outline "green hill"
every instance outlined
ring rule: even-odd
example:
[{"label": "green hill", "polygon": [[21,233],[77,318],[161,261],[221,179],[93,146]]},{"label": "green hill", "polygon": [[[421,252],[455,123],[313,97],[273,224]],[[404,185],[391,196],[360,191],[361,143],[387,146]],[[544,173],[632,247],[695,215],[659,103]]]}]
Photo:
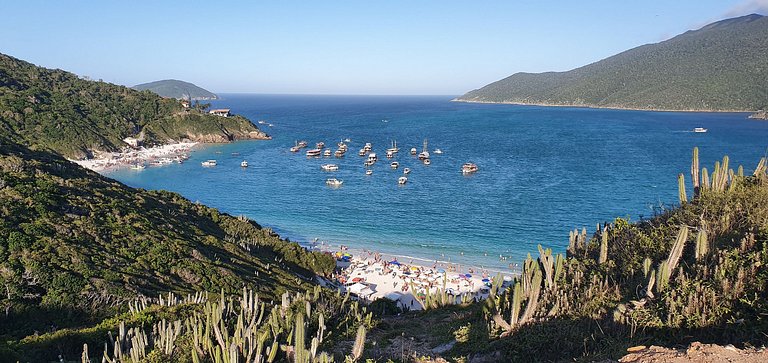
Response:
[{"label": "green hill", "polygon": [[269,137],[248,120],[240,116],[228,117],[213,116],[193,109],[184,109],[179,101],[172,99],[164,99],[149,91],[137,91],[129,88],[108,83],[84,80],[71,73],[56,69],[46,69],[0,53],[0,132],[13,140],[36,149],[49,149],[70,158],[88,157],[97,151],[119,151],[127,145],[121,140],[130,136],[144,137],[145,144],[162,144],[172,140],[187,139],[204,142],[223,142],[239,139],[264,139]]},{"label": "green hill", "polygon": [[109,313],[125,309],[125,303],[140,295],[155,296],[167,290],[181,294],[203,291],[237,293],[245,286],[265,298],[277,299],[281,292],[305,287],[314,275],[331,273],[336,264],[331,256],[309,252],[297,244],[284,241],[270,231],[247,219],[233,217],[187,200],[175,193],[134,189],[90,171],[47,151],[34,151],[0,137],[0,286],[3,292],[0,296],[0,335],[23,336],[52,325],[62,327],[82,324]]},{"label": "green hill", "polygon": [[687,32],[660,43],[644,45],[591,64],[565,72],[518,73],[458,97],[457,101],[478,102],[645,109],[657,110],[748,111],[764,109],[768,104],[768,59],[765,55],[768,48],[768,18],[755,14],[712,23],[697,30]]},{"label": "green hill", "polygon": [[148,90],[166,98],[170,98],[196,100],[213,100],[218,99],[217,95],[191,83],[178,80],[168,79],[170,80],[163,80],[146,83],[133,86],[132,88],[141,91]]}]

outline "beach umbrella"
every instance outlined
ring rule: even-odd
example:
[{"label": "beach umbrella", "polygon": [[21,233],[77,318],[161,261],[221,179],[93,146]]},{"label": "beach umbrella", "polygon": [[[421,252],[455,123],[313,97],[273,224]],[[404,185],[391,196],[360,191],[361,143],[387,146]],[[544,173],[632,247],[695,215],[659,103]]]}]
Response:
[{"label": "beach umbrella", "polygon": [[491,279],[486,278],[482,279],[483,280],[481,281],[486,283],[492,281],[490,280]]},{"label": "beach umbrella", "polygon": [[402,265],[396,260],[392,260],[394,261],[390,261],[389,264],[398,266]]},{"label": "beach umbrella", "polygon": [[471,278],[473,276],[470,274],[465,274],[464,276],[467,278]]}]

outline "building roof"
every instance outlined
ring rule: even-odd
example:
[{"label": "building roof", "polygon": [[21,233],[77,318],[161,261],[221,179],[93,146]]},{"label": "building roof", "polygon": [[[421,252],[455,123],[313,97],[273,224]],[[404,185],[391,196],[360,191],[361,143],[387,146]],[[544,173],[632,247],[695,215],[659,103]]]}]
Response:
[{"label": "building roof", "polygon": [[230,109],[213,109],[208,112],[210,113],[229,113],[230,111]]}]

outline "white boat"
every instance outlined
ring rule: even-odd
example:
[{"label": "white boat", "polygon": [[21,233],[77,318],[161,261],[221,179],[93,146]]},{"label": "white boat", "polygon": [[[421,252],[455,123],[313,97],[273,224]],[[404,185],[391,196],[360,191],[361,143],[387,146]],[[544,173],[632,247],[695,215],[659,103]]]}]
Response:
[{"label": "white boat", "polygon": [[321,156],[322,150],[318,148],[316,149],[311,149],[306,151],[306,155],[309,157]]},{"label": "white boat", "polygon": [[423,159],[422,161],[424,165],[430,165],[431,163],[430,159]]},{"label": "white boat", "polygon": [[368,161],[371,162],[376,162],[378,159],[376,154],[374,153],[370,153],[368,156]]},{"label": "white boat", "polygon": [[709,130],[708,129],[700,127],[697,127],[692,130],[696,133],[705,133]]},{"label": "white boat", "polygon": [[330,157],[332,152],[331,151],[330,149],[326,149],[323,153],[325,157]]},{"label": "white boat", "polygon": [[428,143],[426,138],[424,141],[422,152],[421,151],[418,155],[418,158],[421,160],[427,159],[431,156],[430,155],[427,148]]},{"label": "white boat", "polygon": [[411,169],[406,167],[406,168],[403,169],[403,173],[405,174],[409,174],[411,171]]},{"label": "white boat", "polygon": [[201,165],[207,167],[215,166],[217,165],[217,161],[213,159],[212,159],[201,162]]},{"label": "white boat", "polygon": [[270,123],[269,125],[268,123],[268,127],[273,127],[274,125]]},{"label": "white boat", "polygon": [[478,170],[478,166],[476,164],[469,162],[462,165],[461,172],[464,174],[470,174],[475,172]]},{"label": "white boat", "polygon": [[417,149],[414,147],[410,149],[410,154],[412,155],[416,155],[417,153]]},{"label": "white boat", "polygon": [[347,138],[343,140],[343,141],[347,143],[351,142],[351,139]]},{"label": "white boat", "polygon": [[396,141],[393,141],[392,144],[392,146],[386,150],[388,153],[391,152],[393,154],[398,152],[399,151],[399,147],[398,149],[397,145]]},{"label": "white boat", "polygon": [[294,146],[290,148],[290,151],[296,153],[294,152],[298,152],[300,149],[300,147],[296,146]]},{"label": "white boat", "polygon": [[386,157],[388,158],[392,158],[394,157],[394,153],[388,150],[386,152]]},{"label": "white boat", "polygon": [[346,151],[341,149],[337,150],[336,150],[334,154],[337,158],[343,157]]},{"label": "white boat", "polygon": [[267,123],[263,120],[260,120],[259,119],[258,124],[264,124]]},{"label": "white boat", "polygon": [[373,170],[371,169],[367,169],[365,173],[367,175],[371,175],[373,174]]},{"label": "white boat", "polygon": [[330,178],[326,180],[326,185],[333,187],[340,187],[343,183],[343,181],[335,178]]},{"label": "white boat", "polygon": [[390,165],[392,169],[397,169],[399,166],[399,164],[396,160],[394,163],[393,161]]},{"label": "white boat", "polygon": [[325,147],[325,143],[321,141],[321,142],[316,143],[316,148],[319,149],[323,149]]},{"label": "white boat", "polygon": [[339,169],[339,166],[335,164],[325,164],[320,167],[325,171],[335,171]]},{"label": "white boat", "polygon": [[359,156],[363,157],[367,154],[366,153],[365,149],[360,149],[358,153]]},{"label": "white boat", "polygon": [[248,167],[248,162],[245,160],[243,160],[240,164],[240,166],[245,168]]},{"label": "white boat", "polygon": [[366,152],[370,152],[372,149],[372,144],[370,143],[366,143],[363,148]]},{"label": "white boat", "polygon": [[442,150],[438,148],[439,149],[436,149],[432,152],[435,154],[443,154],[443,151]]},{"label": "white boat", "polygon": [[304,140],[300,141],[297,144],[298,147],[301,148],[307,147],[308,144],[307,141],[302,141]]},{"label": "white boat", "polygon": [[403,185],[407,183],[408,179],[407,177],[403,176],[402,176],[398,178],[398,183],[399,185]]},{"label": "white boat", "polygon": [[373,165],[375,162],[368,160],[367,159],[364,163],[364,167],[368,167]]},{"label": "white boat", "polygon": [[132,171],[133,170],[142,170],[146,168],[146,166],[142,164],[135,164],[131,166]]}]

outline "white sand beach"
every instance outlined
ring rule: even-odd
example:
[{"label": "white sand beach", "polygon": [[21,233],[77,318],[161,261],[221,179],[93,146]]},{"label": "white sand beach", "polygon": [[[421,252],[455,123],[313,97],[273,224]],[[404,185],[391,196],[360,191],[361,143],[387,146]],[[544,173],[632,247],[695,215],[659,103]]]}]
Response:
[{"label": "white sand beach", "polygon": [[121,152],[104,152],[97,155],[93,159],[77,160],[69,160],[86,168],[97,172],[106,170],[131,167],[139,167],[149,165],[157,166],[182,162],[189,157],[189,152],[199,143],[193,142],[181,142],[151,147],[147,148],[141,147],[135,149],[127,148]]}]

